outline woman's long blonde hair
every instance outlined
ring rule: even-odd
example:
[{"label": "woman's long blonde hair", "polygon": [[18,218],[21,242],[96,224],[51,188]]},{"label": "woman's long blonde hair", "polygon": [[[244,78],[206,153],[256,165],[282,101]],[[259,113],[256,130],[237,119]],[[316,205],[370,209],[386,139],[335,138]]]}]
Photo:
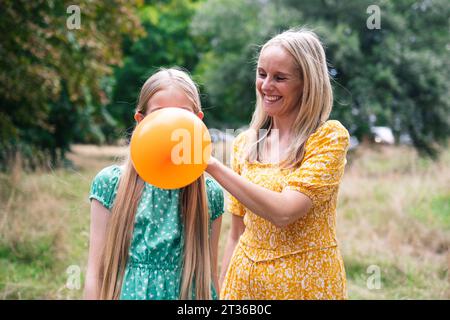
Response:
[{"label": "woman's long blonde hair", "polygon": [[[264,44],[260,52],[270,46],[279,46],[291,55],[299,72],[299,76],[303,83],[303,90],[298,109],[297,116],[291,129],[293,135],[291,144],[286,152],[287,156],[280,163],[282,167],[294,167],[299,166],[304,157],[306,141],[310,136],[321,124],[327,120],[332,108],[333,96],[324,49],[318,37],[314,32],[304,29],[290,29],[274,37]],[[250,161],[260,158],[259,150],[263,149],[265,141],[273,125],[273,119],[263,110],[261,94],[256,90],[257,103],[250,125],[248,151],[245,158]],[[260,138],[258,133],[265,128],[265,134]]]},{"label": "woman's long blonde hair", "polygon": [[[191,299],[194,292],[196,299],[211,299],[211,285],[212,267],[209,237],[209,217],[204,176],[201,177],[181,190],[180,203],[183,222],[185,239],[184,244],[184,258],[182,264],[182,278],[180,290],[180,299]],[[129,156],[125,163],[125,168],[121,175],[115,200],[107,230],[107,237],[101,259],[100,274],[100,299],[119,299],[125,269],[134,227],[135,215],[144,186],[144,181],[138,176]],[[183,91],[192,102],[195,113],[201,112],[201,107],[199,93],[197,87],[187,73],[178,69],[172,68],[170,69],[161,69],[147,80],[141,90],[136,110],[145,115],[149,99],[157,92],[170,87],[174,87]]]}]

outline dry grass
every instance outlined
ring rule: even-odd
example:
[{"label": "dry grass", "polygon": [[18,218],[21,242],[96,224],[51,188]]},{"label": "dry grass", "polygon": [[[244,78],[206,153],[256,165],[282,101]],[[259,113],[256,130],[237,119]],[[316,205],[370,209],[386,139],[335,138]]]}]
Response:
[{"label": "dry grass", "polygon": [[[450,234],[450,194],[448,189],[450,176],[450,150],[446,151],[439,161],[435,163],[418,158],[414,151],[408,148],[370,148],[364,147],[349,155],[349,161],[339,195],[338,221],[338,234],[347,271],[350,299],[450,299],[448,278]],[[0,175],[0,299],[72,299],[81,297],[82,290],[71,290],[66,287],[67,268],[72,265],[79,266],[82,276],[85,271],[88,247],[89,207],[87,197],[92,177],[103,167],[115,162],[124,155],[124,148],[118,147],[74,146],[69,158],[74,162],[74,169],[47,171],[25,174],[18,165],[9,175]],[[366,269],[372,265],[379,266],[381,273],[381,289],[369,289],[367,283],[372,275]],[[223,219],[222,234],[220,245],[221,256],[230,225],[230,215],[226,214]],[[226,150],[227,146],[217,146],[216,156],[229,154]]]},{"label": "dry grass", "polygon": [[[375,150],[363,149],[353,156],[352,161],[346,172],[339,197],[338,222],[338,233],[350,281],[350,295],[355,298],[404,299],[416,298],[423,299],[449,299],[448,263],[450,239],[449,207],[450,195],[448,188],[450,180],[449,152],[444,153],[441,160],[435,163],[419,159],[414,151],[407,148],[391,148],[383,147]],[[380,266],[382,287],[378,290],[368,290],[366,283],[370,275],[366,271],[370,265]]]},{"label": "dry grass", "polygon": [[92,146],[83,147],[75,146],[74,152],[68,156],[74,163],[76,169],[64,169],[39,171],[32,174],[26,174],[18,169],[13,169],[10,175],[0,175],[0,236],[0,298],[13,299],[63,299],[80,297],[80,291],[70,290],[65,287],[67,278],[66,269],[72,265],[79,266],[84,271],[87,256],[89,219],[89,206],[87,195],[91,181],[96,172],[108,162],[112,163],[118,150],[109,147],[104,149]]}]

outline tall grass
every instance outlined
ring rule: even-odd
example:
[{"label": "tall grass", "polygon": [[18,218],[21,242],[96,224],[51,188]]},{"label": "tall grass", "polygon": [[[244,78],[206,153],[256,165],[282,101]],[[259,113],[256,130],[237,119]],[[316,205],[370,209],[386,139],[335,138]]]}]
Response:
[{"label": "tall grass", "polygon": [[[380,147],[373,150],[365,148],[353,154],[342,185],[338,213],[338,236],[340,240],[349,279],[349,294],[353,298],[392,299],[450,299],[448,272],[449,263],[450,224],[448,224],[450,195],[448,187],[450,183],[449,151],[445,152],[437,163],[418,158],[413,150],[404,147],[398,148]],[[374,289],[367,285],[372,275],[367,269],[371,265],[380,267],[381,289]]]},{"label": "tall grass", "polygon": [[[19,166],[14,167],[8,175],[0,174],[0,299],[67,299],[80,298],[87,259],[89,230],[89,203],[87,198],[91,181],[96,172],[109,163],[113,163],[117,157],[123,154],[123,149],[108,147],[100,148],[92,146],[74,146],[74,153],[69,155],[76,167],[71,169],[43,170],[30,174],[25,173]],[[66,283],[73,270],[80,270],[80,289],[76,289],[77,281],[74,282],[71,289],[67,288]]]},{"label": "tall grass", "polygon": [[[347,272],[349,297],[353,299],[450,299],[448,269],[449,265],[450,225],[450,182],[450,150],[445,151],[437,162],[420,159],[413,150],[405,147],[363,147],[349,155],[349,161],[339,195],[338,220],[338,236]],[[73,169],[45,170],[31,174],[23,172],[19,162],[10,174],[0,174],[0,299],[81,299],[87,259],[89,234],[89,203],[87,197],[92,178],[103,167],[117,161],[118,156],[123,155],[123,148],[83,146],[75,146],[69,157],[75,165]],[[222,256],[230,222],[230,214],[224,214],[219,256]],[[80,270],[79,289],[75,287],[68,288],[67,282],[73,274],[68,270]],[[379,289],[370,286],[375,275],[372,270],[378,270],[380,276]]]}]

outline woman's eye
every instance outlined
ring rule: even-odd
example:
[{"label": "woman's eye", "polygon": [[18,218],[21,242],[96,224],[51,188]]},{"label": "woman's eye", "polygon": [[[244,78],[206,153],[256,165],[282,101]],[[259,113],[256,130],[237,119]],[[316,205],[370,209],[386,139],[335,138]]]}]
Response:
[{"label": "woman's eye", "polygon": [[265,77],[267,75],[263,73],[259,73],[260,78],[261,77]]},{"label": "woman's eye", "polygon": [[282,81],[286,79],[286,78],[278,76],[274,78],[278,81]]}]

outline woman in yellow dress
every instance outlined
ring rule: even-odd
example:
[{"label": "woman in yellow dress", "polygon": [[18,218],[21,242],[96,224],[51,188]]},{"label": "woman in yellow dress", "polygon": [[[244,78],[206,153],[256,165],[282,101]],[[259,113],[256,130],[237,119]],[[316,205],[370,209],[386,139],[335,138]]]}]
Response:
[{"label": "woman in yellow dress", "polygon": [[269,40],[260,51],[256,74],[256,107],[249,130],[239,135],[233,143],[231,170],[214,158],[210,160],[207,170],[231,195],[229,209],[232,214],[231,228],[223,257],[221,281],[222,285],[221,299],[347,299],[345,271],[336,236],[336,207],[339,185],[344,172],[350,135],[340,122],[328,119],[332,107],[333,95],[324,50],[316,34],[310,31],[293,29],[284,32]]}]

